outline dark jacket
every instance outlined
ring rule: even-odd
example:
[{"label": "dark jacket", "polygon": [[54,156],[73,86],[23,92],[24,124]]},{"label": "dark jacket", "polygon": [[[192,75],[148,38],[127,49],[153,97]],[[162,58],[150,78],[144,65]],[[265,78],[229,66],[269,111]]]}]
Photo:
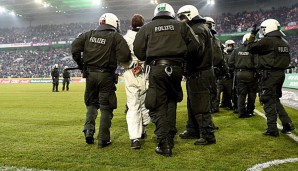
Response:
[{"label": "dark jacket", "polygon": [[59,78],[59,72],[58,68],[54,68],[51,73],[52,79],[57,78]]},{"label": "dark jacket", "polygon": [[196,71],[209,69],[212,67],[213,59],[213,53],[212,38],[212,34],[207,26],[203,25],[205,24],[199,20],[193,20],[189,22],[190,27],[191,27],[199,40],[201,42],[203,47],[200,52],[196,54],[187,60],[188,72],[190,75],[196,72]]},{"label": "dark jacket", "polygon": [[228,64],[229,68],[233,70],[236,69],[241,69],[254,70],[256,67],[256,59],[258,59],[253,56],[256,56],[246,51],[246,46],[241,46],[243,47],[236,48],[232,53],[229,59],[228,60]]},{"label": "dark jacket", "polygon": [[290,48],[288,42],[283,38],[279,36],[272,36],[269,34],[257,42],[253,42],[255,41],[255,36],[252,35],[249,40],[248,46],[247,47],[247,51],[253,54],[258,54],[259,66],[260,69],[278,70],[282,70],[287,68],[289,66],[290,62],[290,52],[289,54]]},{"label": "dark jacket", "polygon": [[[77,63],[80,67],[84,64],[100,68],[105,68],[110,70],[115,71],[117,67],[117,63],[126,63],[130,61],[131,57],[130,50],[124,38],[112,28],[105,25],[100,25],[97,30],[92,30],[79,35],[79,37],[75,39],[71,45],[71,50],[73,58]],[[81,52],[83,52],[83,59],[81,59]]]},{"label": "dark jacket", "polygon": [[185,23],[180,22],[173,19],[165,18],[157,18],[149,23],[141,27],[136,36],[133,44],[134,46],[133,50],[137,58],[142,61],[146,60],[147,64],[156,59],[168,59],[182,62],[184,57],[185,57],[186,53],[190,54],[194,53],[194,54],[198,52],[201,45],[196,38],[190,27]]}]

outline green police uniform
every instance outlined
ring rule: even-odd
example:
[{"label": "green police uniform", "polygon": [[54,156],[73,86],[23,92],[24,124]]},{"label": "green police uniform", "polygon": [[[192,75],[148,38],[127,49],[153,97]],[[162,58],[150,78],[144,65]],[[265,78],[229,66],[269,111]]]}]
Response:
[{"label": "green police uniform", "polygon": [[264,135],[278,136],[277,119],[278,115],[283,125],[285,130],[293,130],[292,122],[286,111],[281,103],[279,98],[282,97],[282,87],[285,77],[284,70],[289,66],[290,60],[289,45],[287,41],[278,34],[275,33],[279,31],[274,31],[269,33],[263,38],[255,43],[255,37],[252,33],[247,47],[247,51],[253,54],[258,54],[259,68],[262,74],[261,78],[260,87],[261,92],[260,96],[260,100],[263,104],[264,109],[267,119],[267,124],[268,128],[264,133]]},{"label": "green police uniform", "polygon": [[70,78],[70,74],[69,71],[65,70],[64,69],[63,76],[63,84],[62,91],[66,90],[65,89],[65,85],[66,87],[67,92],[69,89]]},{"label": "green police uniform", "polygon": [[219,111],[220,95],[222,93],[223,89],[222,84],[218,84],[221,83],[224,75],[225,70],[224,69],[223,47],[219,39],[217,38],[213,35],[212,38],[213,56],[213,64],[214,72],[216,80],[216,84],[212,94],[211,93],[212,102],[211,106],[212,112],[217,112]]},{"label": "green police uniform", "polygon": [[[100,108],[101,115],[100,118],[100,123],[98,137],[98,144],[103,147],[110,142],[110,129],[113,116],[113,110],[117,108],[116,87],[114,81],[114,74],[117,66],[117,62],[124,63],[129,62],[131,58],[129,48],[124,38],[112,27],[108,25],[100,25],[97,30],[92,30],[82,34],[72,42],[72,52],[73,58],[81,69],[85,66],[86,76],[85,102],[87,109],[85,125],[83,131],[85,134],[91,132],[92,138],[95,131],[95,122],[98,112],[96,111]],[[94,143],[93,142],[86,137],[86,142],[89,143]],[[83,52],[83,56],[81,60],[81,52]]]},{"label": "green police uniform", "polygon": [[189,117],[187,125],[187,129],[194,128],[199,129],[199,136],[202,138],[195,142],[196,145],[201,145],[206,144],[215,143],[214,128],[212,123],[211,108],[211,96],[214,85],[215,88],[215,77],[214,72],[212,67],[213,59],[212,35],[209,29],[204,24],[205,21],[198,17],[199,16],[195,17],[188,23],[194,31],[198,38],[204,45],[204,49],[199,53],[193,56],[190,56],[187,60],[187,64],[188,77],[186,87],[187,85],[188,101],[188,113]]},{"label": "green police uniform", "polygon": [[[135,37],[134,46],[134,53],[139,60],[144,61],[151,67],[149,75],[149,87],[145,101],[145,106],[150,110],[149,114],[153,123],[156,125],[155,132],[158,142],[158,148],[163,145],[168,146],[170,143],[173,148],[173,138],[177,132],[176,125],[176,114],[177,102],[182,101],[183,95],[181,84],[182,76],[182,64],[186,53],[193,54],[197,53],[200,45],[192,31],[191,28],[184,23],[179,22],[170,17],[164,16],[157,17],[154,17],[152,21],[141,28]],[[166,154],[167,155],[172,155],[168,148]],[[157,152],[158,153],[164,153],[162,152]]]},{"label": "green police uniform", "polygon": [[52,90],[54,93],[54,91],[58,92],[59,80],[59,72],[58,68],[54,68],[51,73],[53,84]]},{"label": "green police uniform", "polygon": [[[236,71],[237,86],[236,93],[237,91],[238,103],[238,114],[239,118],[251,117],[255,108],[255,101],[257,90],[257,80],[255,66],[256,68],[256,63],[255,59],[257,59],[255,56],[250,53],[246,51],[246,43],[245,45],[236,49],[232,52],[231,56],[228,61],[229,68]],[[246,101],[246,96],[247,98],[247,108],[245,103]]]}]

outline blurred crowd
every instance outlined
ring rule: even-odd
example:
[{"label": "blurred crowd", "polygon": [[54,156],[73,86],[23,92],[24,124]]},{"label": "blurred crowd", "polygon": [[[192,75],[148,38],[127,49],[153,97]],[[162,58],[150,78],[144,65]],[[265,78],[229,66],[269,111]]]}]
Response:
[{"label": "blurred crowd", "polygon": [[[35,50],[0,50],[0,78],[16,78],[20,77],[29,78],[49,78],[51,70],[55,64],[59,64],[60,73],[67,67],[75,67],[76,65],[72,60],[69,48],[50,48],[46,50],[37,49]],[[0,44],[38,42],[53,42],[73,40],[78,34],[92,29],[96,29],[98,23],[70,23],[72,24],[48,25],[41,25],[35,27],[0,29]],[[291,7],[272,8],[272,10],[266,11],[261,10],[250,12],[245,11],[237,14],[224,14],[219,17],[214,17],[217,24],[217,29],[220,33],[244,31],[249,30],[256,21],[260,24],[264,19],[271,18],[277,19],[284,26],[298,23],[298,4]],[[291,65],[297,67],[286,72],[298,73],[298,36],[286,36],[285,38],[288,40],[291,47],[292,60]],[[130,30],[130,20],[120,22],[121,32],[124,35],[129,28]],[[71,76],[81,76],[80,71],[71,71]],[[123,72],[123,69],[117,68],[116,72],[121,76]],[[239,40],[235,40],[237,45],[240,46],[240,36]]]},{"label": "blurred crowd", "polygon": [[249,31],[254,24],[259,24],[266,19],[272,18],[278,20],[282,26],[287,26],[294,25],[298,23],[298,4],[296,4],[291,7],[284,7],[274,8],[274,7],[270,10],[265,11],[265,10],[260,9],[256,11],[252,11],[248,12],[248,11],[239,12],[235,14],[228,13],[224,13],[220,16],[219,17],[215,16],[213,16],[217,25],[217,31],[220,33],[234,32]]},{"label": "blurred crowd", "polygon": [[[1,78],[20,78],[18,77],[27,78],[49,78],[51,75],[51,71],[54,65],[58,63],[60,72],[62,75],[62,70],[68,67],[76,67],[76,65],[72,59],[70,55],[70,50],[67,48],[55,48],[57,49],[41,50],[20,50],[4,51],[0,51],[0,74]],[[81,76],[81,73],[78,71],[71,71],[71,76]]]}]

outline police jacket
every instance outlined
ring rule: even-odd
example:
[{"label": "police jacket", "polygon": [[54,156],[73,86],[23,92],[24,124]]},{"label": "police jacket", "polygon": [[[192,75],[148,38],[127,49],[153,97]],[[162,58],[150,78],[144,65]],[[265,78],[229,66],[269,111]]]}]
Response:
[{"label": "police jacket", "polygon": [[141,28],[136,35],[135,40],[133,44],[133,49],[135,54],[137,58],[148,63],[156,59],[167,59],[182,62],[184,57],[187,52],[190,54],[197,53],[201,45],[189,26],[185,23],[180,22],[175,20],[171,18],[163,17],[155,17],[151,22],[141,27]]},{"label": "police jacket", "polygon": [[263,38],[256,42],[254,42],[255,38],[254,34],[250,37],[249,42],[247,47],[247,51],[253,54],[258,54],[259,66],[260,69],[278,70],[282,70],[287,68],[289,66],[290,62],[289,45],[287,41],[283,38],[274,34],[272,31],[270,35],[270,33],[268,34]]},{"label": "police jacket", "polygon": [[220,40],[213,35],[212,39],[213,53],[213,66],[219,68],[221,68],[223,64],[223,50]]},{"label": "police jacket", "polygon": [[58,78],[59,77],[59,73],[58,68],[54,68],[51,73],[52,78]]},{"label": "police jacket", "polygon": [[228,60],[228,65],[231,70],[237,69],[235,70],[242,69],[251,70],[255,69],[255,66],[256,62],[254,56],[254,55],[246,51],[246,46],[241,46],[243,47],[236,48],[231,54],[230,58]]},{"label": "police jacket", "polygon": [[68,71],[64,70],[63,74],[63,78],[70,78],[70,73]]},{"label": "police jacket", "polygon": [[[117,67],[117,62],[123,63],[127,63],[131,60],[131,56],[129,48],[124,38],[112,27],[108,25],[100,25],[96,30],[92,30],[84,33],[80,35],[75,39],[71,45],[71,50],[73,58],[79,66],[85,65],[100,68],[108,69],[114,72]],[[83,52],[83,57],[81,60],[81,52]]]},{"label": "police jacket", "polygon": [[191,27],[201,43],[204,47],[201,52],[190,58],[188,58],[187,63],[188,72],[190,75],[195,72],[201,70],[211,69],[213,60],[213,53],[212,38],[212,34],[207,26],[203,25],[205,24],[195,17],[194,19],[189,22],[190,27]]}]

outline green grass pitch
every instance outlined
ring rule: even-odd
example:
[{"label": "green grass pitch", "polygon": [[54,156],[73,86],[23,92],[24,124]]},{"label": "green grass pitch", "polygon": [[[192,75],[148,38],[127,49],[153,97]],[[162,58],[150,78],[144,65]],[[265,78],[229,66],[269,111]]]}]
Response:
[{"label": "green grass pitch", "polygon": [[[282,133],[278,138],[261,136],[266,126],[266,121],[258,115],[252,118],[240,119],[231,111],[220,109],[220,113],[213,115],[214,123],[220,128],[215,133],[217,140],[216,145],[202,146],[193,146],[194,140],[184,140],[176,136],[173,156],[168,158],[155,154],[156,138],[154,134],[154,125],[150,123],[147,130],[148,136],[142,143],[142,148],[138,150],[131,149],[128,134],[124,110],[126,99],[123,82],[117,85],[118,108],[114,112],[111,131],[112,146],[101,149],[97,149],[97,144],[87,146],[82,132],[86,110],[83,99],[85,83],[71,83],[69,92],[62,92],[59,85],[60,92],[51,92],[52,84],[0,84],[0,168],[14,166],[18,168],[27,168],[59,170],[183,170],[222,171],[240,171],[245,170],[257,164],[279,159],[298,158],[298,143]],[[178,104],[177,115],[177,125],[178,133],[184,131],[187,117],[186,102],[186,93],[184,93],[184,100]],[[294,162],[271,167],[265,170],[298,170],[298,162]],[[298,126],[298,113],[296,109],[286,108],[296,127]],[[263,113],[262,107],[257,103],[257,108]],[[181,84],[185,91],[185,82]],[[99,116],[96,123],[98,128]],[[297,129],[293,133],[298,135]]]}]

